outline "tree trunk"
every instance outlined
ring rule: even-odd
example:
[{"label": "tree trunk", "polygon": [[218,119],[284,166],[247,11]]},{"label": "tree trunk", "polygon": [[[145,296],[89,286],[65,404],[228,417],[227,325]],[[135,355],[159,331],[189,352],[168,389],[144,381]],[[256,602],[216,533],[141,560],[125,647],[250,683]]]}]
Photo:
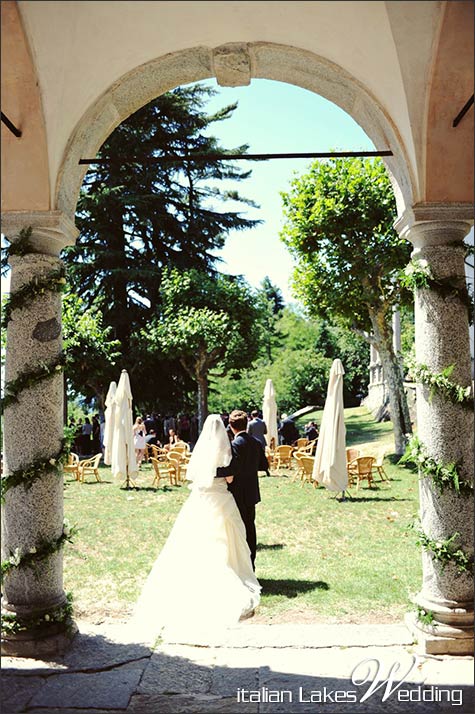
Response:
[{"label": "tree trunk", "polygon": [[198,388],[198,423],[199,433],[202,430],[205,420],[208,415],[208,384],[207,373],[198,373],[196,377]]},{"label": "tree trunk", "polygon": [[404,389],[402,371],[395,351],[394,353],[392,328],[385,312],[370,312],[374,336],[374,345],[380,356],[384,377],[388,385],[391,419],[394,431],[395,454],[400,457],[404,452],[407,445],[407,435],[412,433],[412,429],[406,395]]}]

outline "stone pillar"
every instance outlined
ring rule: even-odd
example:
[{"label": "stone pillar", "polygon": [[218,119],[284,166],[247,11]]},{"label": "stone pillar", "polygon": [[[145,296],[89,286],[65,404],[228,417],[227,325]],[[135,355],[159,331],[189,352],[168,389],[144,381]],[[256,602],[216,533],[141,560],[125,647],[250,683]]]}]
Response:
[{"label": "stone pillar", "polygon": [[[63,373],[55,375],[25,389],[19,394],[18,401],[6,407],[4,415],[4,475],[23,469],[34,461],[53,458],[60,451],[63,434]],[[17,550],[21,554],[30,552],[44,542],[58,539],[63,531],[63,479],[53,470],[45,469],[41,476],[27,490],[21,484],[7,490],[2,510],[2,561]],[[62,348],[61,321],[61,293],[46,291],[29,301],[25,307],[13,310],[7,329],[5,379],[7,383],[24,373],[53,362],[60,356]],[[13,244],[22,229],[32,226],[31,251],[24,255],[10,257],[12,295],[33,279],[45,278],[47,274],[60,268],[62,264],[58,256],[63,247],[74,243],[78,231],[72,221],[59,211],[43,212],[18,211],[2,214],[2,231]],[[6,576],[3,591],[3,609],[19,618],[39,618],[66,603],[63,589],[62,552],[58,551],[40,562],[35,570],[30,567],[13,568]],[[69,641],[64,625],[49,625],[2,638],[2,653],[17,656],[43,656],[61,651]],[[69,622],[69,632],[74,629]]]},{"label": "stone pillar", "polygon": [[[423,581],[421,590],[415,598],[416,605],[433,614],[433,625],[423,625],[415,615],[407,618],[422,651],[435,654],[473,654],[473,575],[460,573],[450,560],[444,569],[423,547]],[[416,361],[427,366],[434,374],[451,365],[455,365],[450,380],[464,387],[471,385],[468,309],[456,295],[444,295],[433,286],[415,291],[415,325]],[[462,289],[465,283],[463,239],[471,228],[471,206],[424,204],[406,212],[396,224],[396,229],[414,245],[413,260],[422,260],[436,280],[447,279]],[[426,385],[417,384],[417,413],[418,435],[428,455],[441,465],[458,464],[460,478],[473,482],[473,410],[458,404],[439,394],[431,396]],[[439,492],[429,476],[420,479],[420,518],[423,532],[436,542],[445,541],[455,533],[460,533],[456,545],[473,558],[473,492],[458,495],[452,487]]]}]

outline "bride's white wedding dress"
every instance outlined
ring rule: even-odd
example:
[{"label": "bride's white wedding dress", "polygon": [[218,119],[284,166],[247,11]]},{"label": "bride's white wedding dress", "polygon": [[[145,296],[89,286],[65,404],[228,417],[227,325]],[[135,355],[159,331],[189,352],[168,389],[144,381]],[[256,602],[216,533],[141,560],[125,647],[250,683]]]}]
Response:
[{"label": "bride's white wedding dress", "polygon": [[225,478],[214,478],[210,486],[202,487],[193,482],[191,493],[178,515],[172,530],[150,573],[136,607],[136,613],[147,613],[149,624],[168,641],[195,643],[205,643],[216,634],[235,624],[259,604],[261,588],[253,571],[243,522],[233,496],[227,489]]}]

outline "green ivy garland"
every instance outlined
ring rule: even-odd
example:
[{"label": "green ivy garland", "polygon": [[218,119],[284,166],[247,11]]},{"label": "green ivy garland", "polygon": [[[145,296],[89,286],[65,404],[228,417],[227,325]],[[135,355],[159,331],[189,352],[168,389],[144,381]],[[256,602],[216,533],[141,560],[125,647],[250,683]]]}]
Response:
[{"label": "green ivy garland", "polygon": [[[53,292],[62,292],[66,284],[66,270],[63,264],[60,268],[51,271],[41,278],[37,276],[5,300],[1,325],[5,329],[12,318],[12,312],[16,309],[21,309],[29,305],[31,301],[39,295],[43,295],[46,291]],[[3,251],[1,263],[2,275],[6,271],[9,261],[12,256],[23,256],[29,253],[37,252],[31,242],[32,226],[21,230],[16,241],[10,243],[9,247]]]},{"label": "green ivy garland", "polygon": [[19,548],[16,548],[14,552],[10,554],[10,557],[1,563],[1,583],[4,578],[12,569],[20,567],[35,567],[37,562],[41,561],[58,551],[62,549],[66,542],[72,543],[74,537],[78,531],[77,526],[70,526],[65,518],[63,525],[63,529],[61,535],[57,539],[49,541],[44,539],[35,547],[30,548],[27,552],[21,553]]},{"label": "green ivy garland", "polygon": [[62,465],[67,461],[70,449],[70,437],[66,436],[62,439],[60,451],[51,457],[39,457],[23,468],[13,471],[1,479],[0,484],[0,497],[3,502],[6,492],[11,488],[22,485],[25,489],[29,489],[34,482],[39,478],[44,475],[45,471],[54,471],[58,476],[62,474]]},{"label": "green ivy garland", "polygon": [[421,546],[430,553],[432,558],[440,565],[442,572],[451,561],[454,565],[458,573],[463,574],[473,575],[474,569],[474,560],[473,556],[468,556],[462,548],[457,548],[454,541],[461,536],[457,531],[447,539],[437,541],[429,537],[420,527],[414,526],[417,536],[416,543]]},{"label": "green ivy garland", "polygon": [[429,387],[430,391],[430,398],[432,398],[437,392],[455,404],[460,404],[465,407],[469,407],[473,409],[472,390],[471,386],[464,387],[453,382],[449,379],[455,367],[454,364],[448,366],[439,373],[434,373],[425,364],[413,362],[408,365],[409,371],[415,381],[419,382]]},{"label": "green ivy garland", "polygon": [[466,283],[462,288],[457,285],[452,277],[446,278],[435,278],[426,260],[422,259],[413,259],[399,275],[399,281],[402,286],[409,290],[424,289],[432,289],[443,298],[452,297],[457,297],[467,309],[469,314],[469,320],[472,321],[473,311],[473,299],[467,288]]},{"label": "green ivy garland", "polygon": [[72,593],[66,593],[66,603],[63,605],[41,615],[36,617],[22,618],[13,613],[8,612],[2,613],[2,623],[1,628],[3,636],[14,635],[23,631],[31,631],[41,627],[53,626],[59,623],[71,623],[73,608],[72,604],[73,598]]},{"label": "green ivy garland", "polygon": [[3,306],[4,313],[2,319],[2,327],[5,329],[12,318],[12,312],[17,309],[21,309],[29,305],[34,298],[47,292],[62,292],[66,284],[66,273],[63,265],[59,269],[49,272],[44,278],[35,277],[27,284],[16,292],[8,297]]},{"label": "green ivy garland", "polygon": [[24,390],[40,382],[49,377],[56,375],[62,371],[67,362],[67,356],[62,352],[59,356],[49,363],[40,363],[36,369],[26,372],[20,373],[16,379],[5,383],[4,392],[4,396],[1,403],[2,412],[13,403],[18,402],[18,396]]},{"label": "green ivy garland", "polygon": [[428,456],[422,443],[417,436],[413,436],[409,442],[405,452],[398,463],[403,464],[412,464],[418,468],[423,475],[430,478],[439,492],[441,493],[448,488],[454,489],[458,494],[469,493],[473,492],[473,482],[461,478],[455,464],[450,464],[443,466],[438,464],[432,457]]},{"label": "green ivy garland", "polygon": [[2,250],[1,267],[1,272],[4,276],[8,270],[9,258],[14,255],[21,257],[29,253],[34,253],[35,251],[31,242],[32,230],[32,226],[21,230],[15,242],[9,241],[10,245],[7,249]]}]

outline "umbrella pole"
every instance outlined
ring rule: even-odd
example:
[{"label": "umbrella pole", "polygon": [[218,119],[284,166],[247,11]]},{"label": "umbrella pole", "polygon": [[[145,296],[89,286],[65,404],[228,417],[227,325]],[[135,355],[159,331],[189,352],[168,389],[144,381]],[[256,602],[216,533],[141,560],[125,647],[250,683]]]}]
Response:
[{"label": "umbrella pole", "polygon": [[130,489],[130,483],[132,483],[133,487],[136,488],[136,486],[135,482],[131,479],[130,478],[129,474],[128,461],[128,447],[126,443],[125,447],[126,449],[126,472],[125,489],[128,490]]},{"label": "umbrella pole", "polygon": [[345,490],[341,492],[341,497],[339,500],[337,495],[336,497],[335,495],[336,500],[338,500],[341,502],[347,501],[346,500],[347,495],[349,499],[352,500],[353,500],[353,498],[349,492]]}]

